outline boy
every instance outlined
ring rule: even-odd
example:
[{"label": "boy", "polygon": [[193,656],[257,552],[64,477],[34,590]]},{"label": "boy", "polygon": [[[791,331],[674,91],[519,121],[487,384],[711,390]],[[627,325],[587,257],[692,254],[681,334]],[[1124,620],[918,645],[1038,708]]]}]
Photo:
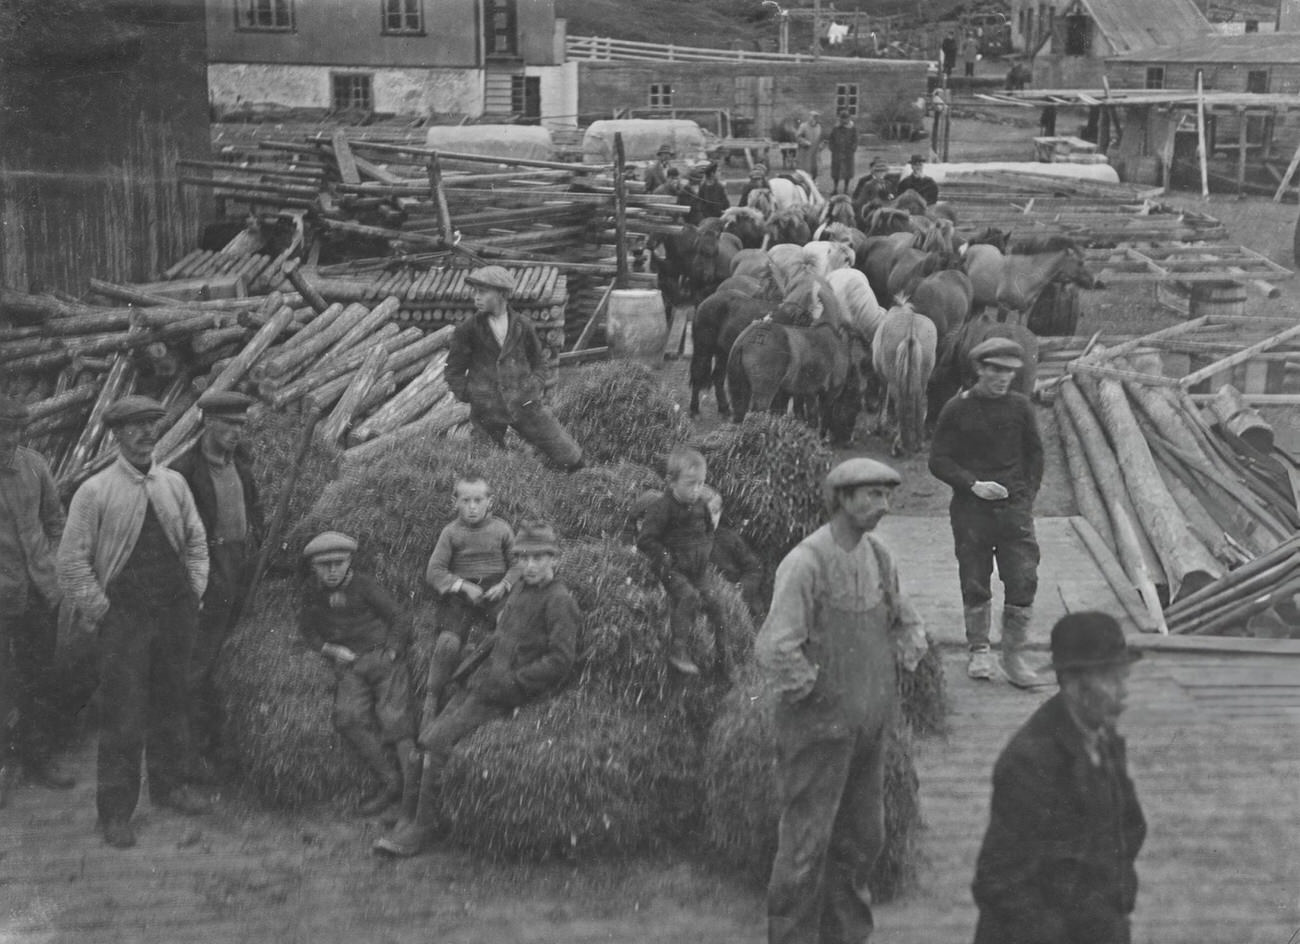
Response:
[{"label": "boy", "polygon": [[687,652],[687,638],[701,604],[715,630],[715,645],[719,661],[725,665],[721,609],[706,587],[705,577],[713,546],[713,522],[701,493],[708,467],[702,454],[691,448],[677,447],[667,456],[668,488],[646,511],[636,541],[637,547],[647,558],[664,585],[670,600],[670,645],[668,661],[673,668],[686,675],[698,675],[700,671]]},{"label": "boy", "polygon": [[704,490],[707,505],[713,525],[714,542],[710,561],[725,581],[739,586],[743,598],[752,616],[757,619],[763,607],[760,592],[762,577],[762,563],[739,534],[730,528],[720,527],[723,509],[722,496],[715,490],[706,486]]},{"label": "boy", "polygon": [[314,537],[302,551],[314,571],[300,618],[300,631],[309,646],[332,663],[337,674],[333,717],[335,728],[382,781],[378,789],[358,802],[357,811],[366,816],[380,814],[401,799],[413,744],[413,724],[409,707],[410,692],[409,671],[404,656],[410,633],[394,599],[371,578],[352,569],[352,557],[358,546],[354,538],[329,530]]},{"label": "boy", "polygon": [[503,520],[491,514],[492,500],[490,486],[482,476],[471,472],[459,477],[453,487],[457,517],[442,530],[427,566],[426,582],[440,593],[439,628],[428,676],[423,718],[436,714],[443,691],[458,663],[460,654],[472,629],[479,627],[490,629],[499,609],[499,605],[519,579],[519,567],[510,565],[515,533]]},{"label": "boy", "polygon": [[419,740],[423,765],[418,790],[408,789],[403,799],[402,819],[393,833],[376,841],[374,851],[405,857],[415,856],[427,846],[436,825],[438,789],[454,745],[483,725],[506,717],[516,708],[556,691],[572,667],[581,614],[567,587],[555,577],[555,565],[559,550],[554,530],[542,521],[523,524],[513,546],[521,577],[502,608],[494,635],[457,672],[467,678],[464,687],[454,693],[443,712],[423,718]]}]

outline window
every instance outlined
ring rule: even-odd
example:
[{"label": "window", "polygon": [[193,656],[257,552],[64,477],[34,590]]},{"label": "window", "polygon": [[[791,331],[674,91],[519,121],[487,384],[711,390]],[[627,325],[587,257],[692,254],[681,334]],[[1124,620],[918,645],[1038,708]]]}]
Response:
[{"label": "window", "polygon": [[1145,88],[1149,90],[1160,90],[1165,88],[1165,71],[1163,67],[1155,66],[1146,68]]},{"label": "window", "polygon": [[1089,53],[1091,45],[1091,21],[1086,15],[1071,15],[1066,18],[1065,54],[1071,56],[1085,56]]},{"label": "window", "polygon": [[511,80],[511,112],[520,117],[525,124],[538,124],[541,116],[541,102],[540,77],[534,76],[512,75]]},{"label": "window", "polygon": [[236,8],[237,28],[244,30],[273,31],[291,31],[293,27],[293,9],[292,0],[236,0]]},{"label": "window", "polygon": [[1246,90],[1248,93],[1263,94],[1267,93],[1269,89],[1269,72],[1266,70],[1261,70],[1255,71],[1253,70],[1248,72],[1247,77]]},{"label": "window", "polygon": [[857,83],[836,85],[836,113],[846,109],[852,117],[856,117],[858,113],[859,87]]},{"label": "window", "polygon": [[487,48],[487,55],[492,56],[514,56],[517,51],[516,0],[486,0],[485,4]]},{"label": "window", "polygon": [[1246,19],[1244,23],[1244,32],[1248,34],[1253,33],[1258,33],[1260,22],[1256,19]]},{"label": "window", "polygon": [[673,90],[671,85],[666,83],[654,83],[649,86],[648,106],[652,108],[671,108],[673,103]]},{"label": "window", "polygon": [[422,8],[422,0],[382,0],[382,32],[387,35],[421,35],[424,31]]},{"label": "window", "polygon": [[332,78],[332,97],[333,107],[336,111],[359,110],[368,112],[373,111],[373,75],[366,73],[333,73]]}]

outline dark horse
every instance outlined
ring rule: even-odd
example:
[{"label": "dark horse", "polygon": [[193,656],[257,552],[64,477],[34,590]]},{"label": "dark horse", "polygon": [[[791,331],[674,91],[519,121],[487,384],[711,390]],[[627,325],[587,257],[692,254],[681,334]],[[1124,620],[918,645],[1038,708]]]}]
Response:
[{"label": "dark horse", "polygon": [[703,222],[698,226],[684,225],[678,230],[662,238],[655,256],[658,282],[660,290],[671,305],[695,305],[714,292],[719,284],[731,275],[731,262],[735,254],[743,248],[738,237],[721,231],[722,223],[714,218]]},{"label": "dark horse", "polygon": [[931,377],[929,391],[930,416],[937,417],[939,409],[961,389],[972,386],[977,378],[969,354],[978,344],[992,337],[1004,337],[1017,341],[1025,351],[1024,365],[1017,371],[1010,388],[1032,397],[1036,381],[1039,344],[1037,337],[1027,328],[1021,325],[996,321],[987,313],[970,316],[965,322],[941,338],[934,372]]}]

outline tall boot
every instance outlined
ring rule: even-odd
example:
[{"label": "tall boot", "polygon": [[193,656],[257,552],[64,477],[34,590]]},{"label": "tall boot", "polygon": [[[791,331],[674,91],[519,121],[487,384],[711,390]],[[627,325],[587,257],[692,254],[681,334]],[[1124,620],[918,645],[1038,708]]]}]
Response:
[{"label": "tall boot", "polygon": [[436,826],[437,804],[440,777],[438,771],[431,769],[429,753],[421,753],[421,759],[416,810],[412,820],[400,826],[389,835],[376,840],[373,846],[374,851],[405,858],[415,856],[424,850],[432,837]]},{"label": "tall boot", "polygon": [[401,798],[402,790],[399,771],[396,762],[374,732],[361,726],[349,726],[340,730],[343,736],[364,761],[381,780],[380,788],[359,800],[356,811],[367,816],[377,814]]},{"label": "tall boot", "polygon": [[452,632],[443,632],[438,635],[430,662],[427,679],[425,696],[420,724],[427,724],[437,715],[443,692],[459,664],[462,646],[459,638]]},{"label": "tall boot", "polygon": [[398,762],[402,781],[402,794],[394,826],[399,829],[414,821],[417,811],[421,773],[423,765],[423,752],[417,750],[413,740],[405,739],[397,743]]},{"label": "tall boot", "polygon": [[1008,680],[1013,686],[1026,690],[1042,689],[1050,685],[1050,681],[1040,676],[1027,657],[1029,627],[1032,617],[1032,607],[1005,605],[1002,614],[1001,668]]},{"label": "tall boot", "polygon": [[978,680],[992,680],[996,674],[996,665],[989,647],[989,635],[991,623],[991,603],[986,602],[979,604],[965,606],[964,611],[965,632],[969,648],[969,657],[967,673],[970,678]]}]

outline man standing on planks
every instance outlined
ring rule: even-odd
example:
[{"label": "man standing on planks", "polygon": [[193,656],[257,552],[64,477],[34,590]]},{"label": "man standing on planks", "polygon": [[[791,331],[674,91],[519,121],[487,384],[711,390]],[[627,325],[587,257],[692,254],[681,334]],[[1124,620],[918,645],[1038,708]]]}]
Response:
[{"label": "man standing on planks", "polygon": [[555,381],[532,324],[509,309],[508,300],[515,283],[506,268],[492,265],[474,271],[465,280],[472,288],[475,314],[457,326],[450,344],[445,371],[446,382],[457,400],[471,405],[471,420],[476,430],[503,448],[506,428],[513,428],[525,440],[538,449],[553,465],[570,472],[582,467],[582,450],[542,402],[545,394]]},{"label": "man standing on planks", "polygon": [[47,787],[65,789],[75,786],[75,779],[52,759],[52,749],[60,722],[53,669],[57,638],[57,609],[60,599],[53,552],[64,526],[64,514],[48,464],[40,454],[19,444],[28,421],[28,406],[12,397],[0,394],[0,807],[4,806],[22,765],[28,780]]},{"label": "man standing on planks", "polygon": [[771,609],[756,641],[756,657],[777,697],[775,712],[778,781],[782,802],[777,851],[768,888],[768,944],[867,941],[874,924],[867,878],[885,843],[883,780],[885,744],[897,704],[896,661],[912,672],[928,645],[918,614],[901,591],[892,554],[871,532],[888,511],[893,490],[902,480],[893,468],[871,459],[859,458],[839,463],[825,479],[824,494],[830,521],[804,540],[778,565]]},{"label": "man standing on planks", "polygon": [[187,679],[199,605],[208,580],[207,538],[188,485],[179,473],[153,463],[163,406],[150,398],[133,395],[115,401],[102,416],[116,441],[120,455],[112,465],[84,482],[73,496],[58,554],[57,573],[64,596],[98,630],[100,723],[97,796],[99,824],[107,845],[126,849],[136,844],[131,818],[138,801],[142,759],[147,758],[149,791],[154,804],[188,814],[208,813],[212,802],[183,783],[187,725]]},{"label": "man standing on planks", "polygon": [[1045,458],[1033,407],[1027,396],[1009,389],[1017,370],[1023,365],[1024,351],[1016,341],[992,337],[974,347],[970,353],[978,378],[974,386],[954,396],[940,411],[932,443],[928,470],[953,489],[950,511],[963,603],[966,638],[969,648],[968,676],[989,681],[997,674],[990,648],[991,581],[994,559],[1006,592],[1002,614],[1002,668],[1012,685],[1030,690],[1042,684],[1024,659],[1036,590],[1039,551],[1034,530],[1032,505],[1041,483]]},{"label": "man standing on planks", "polygon": [[1109,614],[1082,611],[1061,618],[1051,632],[1051,653],[1061,692],[1043,703],[1010,741],[995,764],[989,825],[977,861],[972,891],[980,912],[974,944],[1130,944],[1129,916],[1135,905],[1138,883],[1134,864],[1145,837],[1146,823],[1126,766],[1125,740],[1114,729],[1124,707],[1129,666],[1141,656],[1128,648],[1119,624]]},{"label": "man standing on planks", "polygon": [[204,421],[199,441],[172,464],[172,468],[183,476],[189,486],[208,540],[209,574],[190,665],[190,776],[199,783],[214,783],[222,722],[220,700],[213,681],[217,658],[238,617],[251,576],[256,549],[264,533],[263,513],[252,471],[252,459],[243,441],[248,409],[256,402],[252,397],[232,391],[212,391],[197,400]]}]

